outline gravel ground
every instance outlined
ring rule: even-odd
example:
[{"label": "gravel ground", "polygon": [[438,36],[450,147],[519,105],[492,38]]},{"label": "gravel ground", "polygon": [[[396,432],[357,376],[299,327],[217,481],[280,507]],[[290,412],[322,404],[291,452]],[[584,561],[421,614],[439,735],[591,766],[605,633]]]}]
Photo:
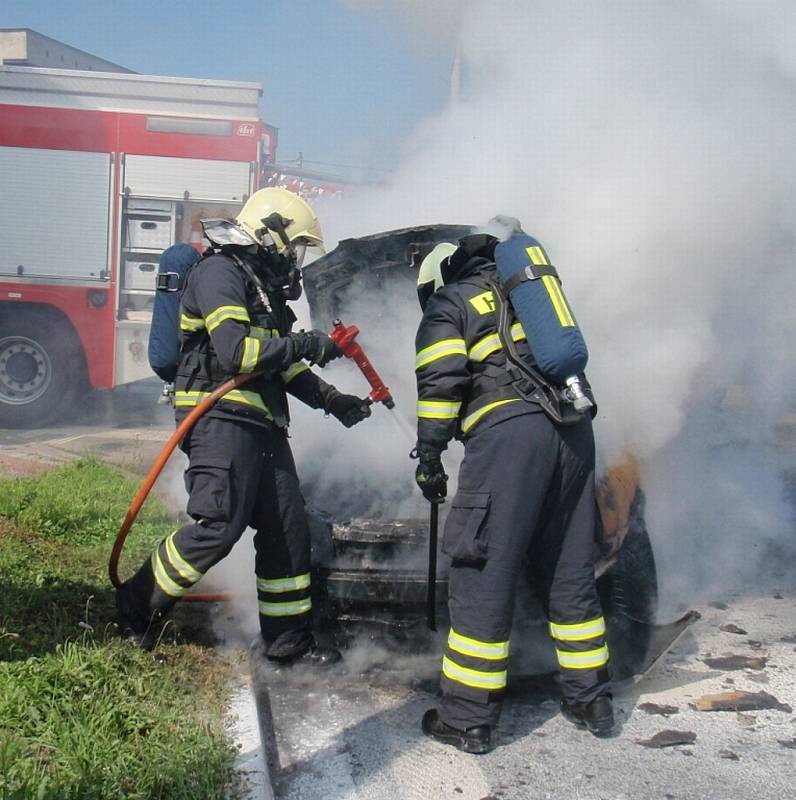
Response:
[{"label": "gravel ground", "polygon": [[[600,740],[574,728],[559,715],[554,685],[524,681],[521,691],[508,702],[500,727],[500,745],[489,756],[469,756],[421,736],[418,722],[424,710],[434,704],[433,686],[437,659],[419,658],[373,666],[375,654],[358,651],[348,656],[348,674],[321,676],[297,671],[276,673],[263,665],[257,679],[269,687],[279,762],[272,775],[277,798],[345,800],[408,800],[416,798],[503,799],[629,800],[639,798],[726,800],[730,798],[782,799],[796,796],[796,716],[789,710],[703,712],[688,705],[706,694],[739,690],[769,693],[785,706],[796,707],[796,594],[772,590],[764,596],[725,597],[727,608],[699,608],[703,616],[645,678],[616,692],[616,705],[621,728],[615,738]],[[702,659],[732,654],[766,658],[763,669],[719,670],[710,668]],[[668,729],[694,735],[694,743],[653,750],[638,743]],[[648,702],[677,709],[666,717],[641,707]],[[733,624],[747,633],[723,632],[718,626]]]}]

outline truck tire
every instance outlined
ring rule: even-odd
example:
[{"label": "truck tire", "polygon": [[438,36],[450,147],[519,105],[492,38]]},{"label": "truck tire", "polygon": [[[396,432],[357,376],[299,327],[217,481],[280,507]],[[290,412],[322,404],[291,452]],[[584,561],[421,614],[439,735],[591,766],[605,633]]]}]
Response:
[{"label": "truck tire", "polygon": [[45,311],[34,309],[4,316],[0,323],[0,427],[17,428],[30,428],[41,427],[73,410],[72,402],[85,382],[85,356],[77,336],[67,321]]}]

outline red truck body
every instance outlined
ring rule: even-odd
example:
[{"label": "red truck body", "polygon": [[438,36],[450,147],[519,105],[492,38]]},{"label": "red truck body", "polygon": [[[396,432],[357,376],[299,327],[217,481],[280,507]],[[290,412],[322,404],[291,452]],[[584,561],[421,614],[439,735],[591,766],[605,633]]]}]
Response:
[{"label": "red truck body", "polygon": [[200,217],[233,215],[257,185],[264,164],[275,160],[276,130],[259,120],[259,84],[82,71],[0,66],[0,426],[36,425],[54,417],[81,387],[106,388],[151,376],[146,353],[158,255],[176,241],[189,241],[201,249]]}]

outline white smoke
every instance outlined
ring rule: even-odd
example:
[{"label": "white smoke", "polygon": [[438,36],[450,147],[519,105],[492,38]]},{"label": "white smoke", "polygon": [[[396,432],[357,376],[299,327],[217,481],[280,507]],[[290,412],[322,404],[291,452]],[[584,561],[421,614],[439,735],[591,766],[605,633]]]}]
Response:
[{"label": "white smoke", "polygon": [[[447,17],[447,29],[456,32],[464,79],[461,99],[417,127],[390,185],[351,193],[343,202],[319,207],[328,241],[411,225],[442,222],[481,224],[498,212],[515,216],[546,245],[590,344],[589,375],[601,403],[597,430],[602,457],[608,465],[633,452],[642,462],[648,499],[648,522],[661,563],[710,591],[732,571],[753,575],[752,541],[793,539],[791,510],[782,497],[782,469],[793,462],[793,451],[777,450],[775,426],[793,406],[794,383],[790,341],[794,341],[796,186],[794,179],[796,6],[785,2],[555,3],[502,0],[462,4],[423,4],[408,1],[374,6],[428,33]],[[401,354],[391,364],[409,374],[414,323],[384,331],[383,351]],[[347,434],[350,452],[360,452],[370,422]],[[733,411],[723,400],[729,389],[743,396],[744,412]],[[697,561],[682,558],[684,543],[694,543]],[[370,297],[371,308],[397,300]],[[715,558],[716,548],[735,542]]]}]

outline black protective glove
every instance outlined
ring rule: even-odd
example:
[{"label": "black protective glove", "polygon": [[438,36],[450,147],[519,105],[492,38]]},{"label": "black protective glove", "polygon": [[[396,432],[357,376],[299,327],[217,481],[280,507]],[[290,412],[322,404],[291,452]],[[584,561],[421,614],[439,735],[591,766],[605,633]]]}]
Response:
[{"label": "black protective glove", "polygon": [[327,405],[326,410],[343,424],[347,429],[362,421],[371,415],[371,410],[370,405],[366,400],[353,395],[337,393],[330,400]]},{"label": "black protective glove", "polygon": [[290,336],[294,344],[294,352],[293,361],[306,360],[311,364],[323,367],[331,361],[343,356],[343,351],[327,334],[319,330],[312,330],[307,332],[303,331],[296,333],[291,333]]},{"label": "black protective glove", "polygon": [[417,454],[419,461],[415,475],[415,479],[425,498],[430,502],[436,504],[442,503],[447,493],[447,483],[448,477],[444,470],[441,460],[441,452],[434,448],[425,448],[417,447]]}]

